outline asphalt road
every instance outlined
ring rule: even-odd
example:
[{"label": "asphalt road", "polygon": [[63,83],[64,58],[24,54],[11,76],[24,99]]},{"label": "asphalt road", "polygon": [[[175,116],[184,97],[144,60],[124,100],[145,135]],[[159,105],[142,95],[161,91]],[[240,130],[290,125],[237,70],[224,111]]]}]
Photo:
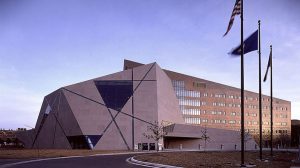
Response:
[{"label": "asphalt road", "polygon": [[[109,155],[82,157],[68,158],[49,160],[40,161],[28,163],[18,164],[19,165],[8,166],[11,168],[142,168],[142,166],[141,166],[130,164],[126,161],[126,159],[135,155],[132,154],[125,154],[123,155]],[[4,166],[7,167],[4,165],[0,165],[0,168]]]}]

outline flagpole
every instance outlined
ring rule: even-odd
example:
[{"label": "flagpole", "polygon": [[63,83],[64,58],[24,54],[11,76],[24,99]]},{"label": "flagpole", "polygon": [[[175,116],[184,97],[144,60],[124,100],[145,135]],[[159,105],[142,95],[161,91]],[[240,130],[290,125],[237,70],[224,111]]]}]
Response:
[{"label": "flagpole", "polygon": [[271,117],[270,115],[271,119],[271,156],[273,156],[273,79],[272,75],[273,77],[272,70],[273,72],[272,68],[273,70],[272,61],[272,45],[270,45],[270,54],[271,52],[270,57],[270,77],[271,75],[270,79],[271,77],[270,86],[270,92],[271,100],[270,105]]},{"label": "flagpole", "polygon": [[244,53],[243,36],[243,0],[241,0],[241,33],[241,166],[244,166]]},{"label": "flagpole", "polygon": [[135,150],[134,146],[135,148],[134,141],[135,140],[134,137],[135,137],[134,134],[135,130],[134,127],[135,129],[134,120],[134,91],[133,93],[134,89],[134,84],[133,80],[134,76],[133,67],[132,69],[132,148],[133,152]]},{"label": "flagpole", "polygon": [[259,34],[258,35],[259,39],[258,37],[259,46],[258,50],[259,58],[259,134],[260,140],[259,144],[260,148],[260,160],[262,160],[262,96],[261,75],[261,45],[260,34],[261,36],[260,31],[260,19],[258,22],[258,30]]}]

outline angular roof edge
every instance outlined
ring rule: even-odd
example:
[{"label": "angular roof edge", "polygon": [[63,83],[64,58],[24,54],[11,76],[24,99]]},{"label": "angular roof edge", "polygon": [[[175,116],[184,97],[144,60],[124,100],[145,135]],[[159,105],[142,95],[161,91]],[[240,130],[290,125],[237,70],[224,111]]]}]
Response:
[{"label": "angular roof edge", "polygon": [[[220,85],[232,88],[232,89],[236,89],[240,90],[240,88],[235,87],[220,83],[204,79],[188,75],[181,73],[176,72],[164,69],[163,69],[165,72],[174,73],[181,75],[182,75],[193,78],[198,79],[209,82]],[[146,65],[138,62],[137,62],[125,59],[124,60],[124,68],[130,69],[134,68],[138,66],[144,65]],[[291,103],[291,101],[286,100],[275,97],[272,97],[277,99],[283,101],[285,101]],[[257,94],[259,93],[253,91],[245,90],[247,92]],[[270,97],[270,96],[262,94],[262,96],[265,96]]]},{"label": "angular roof edge", "polygon": [[145,64],[140,63],[125,59],[124,58],[124,63],[123,70],[132,69],[132,68],[140,66],[145,65]]}]

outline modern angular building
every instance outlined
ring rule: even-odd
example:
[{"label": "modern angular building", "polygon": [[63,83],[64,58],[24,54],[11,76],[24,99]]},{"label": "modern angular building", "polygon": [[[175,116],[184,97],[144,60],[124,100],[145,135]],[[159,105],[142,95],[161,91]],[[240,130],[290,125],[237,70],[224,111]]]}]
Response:
[{"label": "modern angular building", "polygon": [[[162,69],[155,63],[145,65],[131,61],[125,60],[123,71],[63,87],[45,96],[35,128],[26,132],[22,132],[18,135],[27,148],[53,148],[113,150],[154,149],[158,147],[154,140],[146,138],[143,134],[151,134],[149,127],[156,122],[165,124],[168,132],[160,143],[164,148],[173,149],[200,149],[204,147],[203,135],[206,134],[210,139],[206,146],[210,149],[240,149],[240,102],[240,89]],[[290,134],[290,128],[291,107],[290,102],[275,98],[274,132],[278,134],[283,133]],[[258,93],[246,91],[246,130],[254,135],[258,132]],[[269,97],[263,95],[264,133],[268,133],[270,125],[269,106]],[[257,143],[250,137],[245,141],[247,149],[254,149]]]}]

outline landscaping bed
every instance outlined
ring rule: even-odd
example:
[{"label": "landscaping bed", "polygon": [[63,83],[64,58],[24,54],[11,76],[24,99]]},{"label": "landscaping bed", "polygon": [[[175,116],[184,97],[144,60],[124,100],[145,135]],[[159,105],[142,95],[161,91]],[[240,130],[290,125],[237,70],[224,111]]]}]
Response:
[{"label": "landscaping bed", "polygon": [[[208,167],[223,167],[227,168],[234,167],[238,167],[241,162],[241,156],[240,152],[168,152],[164,153],[158,153],[144,154],[136,156],[135,159],[142,161],[156,163],[164,164],[183,167],[189,168]],[[288,168],[292,166],[300,166],[300,164],[296,164],[291,161],[297,158],[297,153],[285,152],[274,152],[274,156],[270,158],[269,152],[264,152],[263,159],[268,159],[268,162],[263,161],[259,161],[259,152],[245,152],[245,164],[251,165],[257,165],[254,167],[264,168],[268,167],[277,168]]]}]

